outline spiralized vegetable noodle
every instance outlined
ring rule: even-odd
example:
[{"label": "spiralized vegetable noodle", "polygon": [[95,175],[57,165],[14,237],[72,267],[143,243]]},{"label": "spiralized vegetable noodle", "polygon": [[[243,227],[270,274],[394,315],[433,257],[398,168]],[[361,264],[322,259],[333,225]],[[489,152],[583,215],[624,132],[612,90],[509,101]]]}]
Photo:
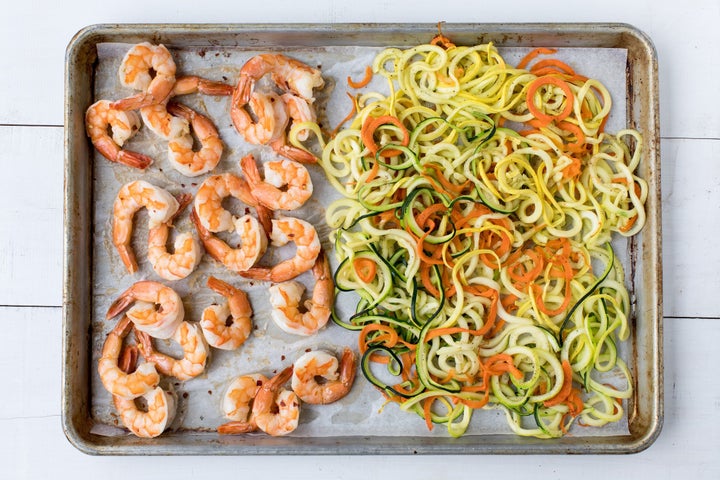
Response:
[{"label": "spiralized vegetable noodle", "polygon": [[[630,304],[622,267],[609,244],[613,234],[631,237],[643,228],[647,183],[635,173],[641,158],[642,137],[632,129],[611,134],[603,130],[613,102],[602,83],[584,77],[551,56],[552,49],[537,49],[521,62],[522,68],[508,66],[493,45],[457,46],[444,40],[407,49],[388,48],[376,56],[371,71],[387,79],[388,92],[365,92],[355,97],[357,114],[324,145],[320,164],[342,198],[329,205],[327,216],[339,265],[334,277],[338,289],[361,295],[354,316],[334,319],[338,325],[358,331],[363,373],[392,402],[420,416],[428,425],[445,424],[451,436],[463,435],[476,409],[502,408],[514,433],[545,438],[562,436],[575,423],[597,427],[623,418],[623,401],[632,395],[632,377],[624,360],[618,356],[618,342],[627,339]],[[604,378],[610,373],[614,379],[611,385]]]}]

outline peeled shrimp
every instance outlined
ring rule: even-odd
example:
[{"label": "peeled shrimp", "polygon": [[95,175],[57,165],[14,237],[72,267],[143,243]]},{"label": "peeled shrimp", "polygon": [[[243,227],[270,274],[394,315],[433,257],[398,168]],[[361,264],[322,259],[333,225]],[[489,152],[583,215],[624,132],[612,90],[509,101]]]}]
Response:
[{"label": "peeled shrimp", "polygon": [[[248,102],[238,102],[237,95],[233,95],[230,114],[234,127],[245,139],[248,143],[260,145],[284,138],[286,128],[288,124],[288,116],[284,105],[279,96],[271,92],[267,93],[253,92],[250,96]],[[256,121],[245,108],[246,104],[250,107],[256,119]]]},{"label": "peeled shrimp", "polygon": [[262,385],[269,380],[263,375],[258,373],[236,377],[229,385],[223,398],[222,409],[224,416],[230,420],[238,422],[249,422],[252,408],[252,403]]},{"label": "peeled shrimp", "polygon": [[241,244],[239,248],[232,248],[226,242],[209,232],[202,224],[194,210],[192,218],[205,249],[213,258],[220,262],[228,269],[235,272],[243,272],[249,270],[263,255],[267,247],[267,238],[264,230],[257,219],[248,214],[234,220],[234,230],[240,236]]},{"label": "peeled shrimp", "polygon": [[[310,103],[305,99],[290,93],[286,93],[280,96],[287,109],[288,115],[292,121],[290,128],[296,123],[311,122],[316,122],[316,114]],[[310,132],[307,130],[300,130],[297,135],[298,140],[303,141],[307,139]]]},{"label": "peeled shrimp", "polygon": [[234,230],[236,217],[229,211],[222,207],[222,203],[225,198],[231,196],[250,206],[256,207],[259,216],[264,227],[269,228],[270,214],[265,207],[261,207],[253,195],[248,184],[244,179],[230,173],[225,173],[208,177],[200,186],[195,196],[194,207],[197,216],[202,226],[209,232],[228,232]]},{"label": "peeled shrimp", "polygon": [[142,180],[138,180],[126,184],[121,188],[116,198],[113,209],[113,242],[125,266],[130,273],[136,272],[138,268],[134,253],[131,247],[131,240],[134,214],[142,207],[147,207],[151,229],[170,220],[179,208],[179,204],[173,195],[161,188]]},{"label": "peeled shrimp", "polygon": [[106,318],[111,318],[119,314],[132,304],[135,303],[126,313],[127,317],[134,323],[137,330],[147,333],[155,338],[166,339],[172,337],[184,318],[184,308],[181,298],[173,289],[157,282],[149,281],[141,281],[136,283],[121,294],[117,300],[109,307]]},{"label": "peeled shrimp", "polygon": [[334,298],[334,284],[327,256],[322,251],[317,259],[313,268],[313,273],[315,277],[315,284],[312,299],[305,303],[306,310],[303,314],[299,310],[300,301],[305,288],[300,282],[291,281],[273,285],[269,288],[270,303],[272,307],[271,317],[280,328],[288,333],[308,336],[313,334],[326,325],[330,317],[332,305]]},{"label": "peeled shrimp", "polygon": [[183,279],[193,272],[200,262],[202,254],[199,243],[191,233],[187,232],[178,234],[174,243],[173,253],[167,252],[167,241],[173,220],[192,200],[191,195],[185,194],[179,198],[180,206],[174,217],[168,221],[150,229],[148,237],[148,259],[156,273],[164,279],[172,281]]},{"label": "peeled shrimp", "polygon": [[244,343],[252,331],[252,322],[251,317],[253,312],[245,292],[211,276],[207,282],[208,287],[227,298],[227,302],[217,305],[211,305],[203,311],[200,326],[209,345],[219,349],[234,350]]},{"label": "peeled shrimp", "polygon": [[[144,410],[139,409],[134,399],[124,399],[116,395],[113,396],[114,404],[124,425],[136,436],[144,438],[153,438],[158,436],[169,426],[173,419],[176,411],[176,399],[173,391],[165,391],[161,386],[156,388],[142,395],[146,405]],[[131,374],[135,369],[137,349],[133,347],[126,347],[125,353],[132,352],[130,358],[122,368],[125,373]]]},{"label": "peeled shrimp", "polygon": [[142,93],[112,103],[113,108],[124,110],[132,110],[163,102],[170,94],[175,84],[176,66],[171,54],[164,45],[153,45],[147,42],[143,42],[132,47],[124,57],[119,70],[120,81],[124,86],[142,91]]},{"label": "peeled shrimp", "polygon": [[311,197],[313,190],[313,185],[306,167],[299,163],[288,160],[269,161],[264,164],[265,181],[261,177],[253,156],[248,155],[241,160],[241,166],[250,186],[253,195],[259,202],[272,210],[293,210],[299,208]]},{"label": "peeled shrimp", "polygon": [[[106,158],[111,161],[120,163],[134,168],[143,169],[147,168],[152,162],[151,158],[140,153],[123,150],[122,145],[137,132],[140,127],[140,120],[135,112],[129,112],[113,109],[108,100],[100,100],[89,107],[85,114],[86,133],[97,150]],[[109,128],[112,132],[112,136],[108,134]]]},{"label": "peeled shrimp", "polygon": [[[322,351],[312,351],[306,353],[295,361],[292,379],[292,388],[302,401],[312,404],[328,404],[336,401],[348,394],[354,381],[356,370],[356,363],[355,356],[351,349],[346,347],[339,363],[336,357]],[[324,381],[317,382],[318,376]]]},{"label": "peeled shrimp", "polygon": [[184,175],[190,177],[198,176],[213,170],[219,162],[223,151],[223,144],[219,137],[218,132],[211,120],[186,106],[175,102],[170,102],[167,106],[167,111],[174,116],[183,118],[190,123],[201,144],[201,148],[198,152],[193,150],[193,137],[189,132],[169,140],[168,147],[168,157],[174,168]]},{"label": "peeled shrimp", "polygon": [[141,353],[147,360],[155,363],[157,368],[162,374],[174,377],[182,381],[188,380],[202,374],[205,370],[209,354],[209,348],[198,324],[194,322],[182,321],[171,338],[181,346],[184,355],[180,360],[158,352],[154,348],[150,335],[140,332],[136,333]]},{"label": "peeled shrimp", "polygon": [[296,253],[294,257],[283,261],[272,267],[253,267],[245,271],[239,271],[240,275],[257,280],[271,281],[277,283],[288,281],[312,268],[321,250],[321,244],[316,230],[311,224],[303,220],[291,217],[282,216],[272,220],[271,240],[274,246],[282,246],[292,241],[296,246]]},{"label": "peeled shrimp", "polygon": [[270,435],[277,436],[289,434],[297,428],[299,422],[300,408],[300,402],[297,395],[292,391],[281,388],[289,380],[293,373],[293,366],[287,368],[262,385],[254,400],[252,414],[255,423],[259,429]]},{"label": "peeled shrimp", "polygon": [[151,391],[158,385],[160,378],[153,363],[143,363],[132,373],[128,374],[120,368],[119,363],[123,341],[132,329],[133,325],[129,318],[124,316],[109,334],[103,346],[101,357],[98,364],[98,373],[103,386],[112,394],[124,399],[133,399]]},{"label": "peeled shrimp", "polygon": [[236,91],[237,101],[243,105],[249,101],[255,82],[267,74],[271,74],[274,82],[279,88],[296,94],[310,103],[314,101],[312,89],[322,87],[324,83],[320,71],[298,61],[281,54],[260,54],[247,61],[241,69]]}]

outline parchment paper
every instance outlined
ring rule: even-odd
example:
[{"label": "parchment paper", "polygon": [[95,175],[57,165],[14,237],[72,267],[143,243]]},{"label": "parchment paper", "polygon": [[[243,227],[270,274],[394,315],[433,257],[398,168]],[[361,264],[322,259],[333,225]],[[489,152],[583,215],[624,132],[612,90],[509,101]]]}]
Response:
[{"label": "parchment paper", "polygon": [[[266,283],[249,281],[230,272],[206,255],[198,269],[187,278],[176,282],[163,281],[154,272],[146,259],[147,217],[143,210],[136,215],[133,244],[141,270],[133,275],[127,273],[112,243],[111,214],[115,197],[122,184],[141,178],[175,193],[195,193],[199,184],[210,175],[225,172],[240,172],[238,161],[249,152],[260,162],[278,158],[269,147],[247,144],[233,128],[229,115],[229,98],[192,94],[177,99],[213,119],[226,146],[221,161],[212,173],[190,179],[175,171],[167,160],[167,143],[144,127],[124,148],[150,155],[155,161],[144,173],[113,163],[94,152],[94,216],[92,358],[91,377],[93,432],[105,435],[127,435],[115,413],[110,394],[102,387],[97,372],[97,364],[105,337],[117,320],[105,321],[105,314],[112,301],[134,282],[145,279],[162,281],[176,290],[183,298],[186,320],[198,321],[205,306],[225,300],[206,287],[207,276],[213,275],[247,291],[253,307],[255,329],[246,343],[237,350],[228,352],[214,349],[205,374],[186,382],[163,380],[178,393],[178,413],[171,428],[175,430],[214,431],[224,420],[219,406],[226,387],[238,375],[258,372],[270,376],[291,363],[308,349],[324,349],[338,354],[346,344],[357,352],[357,335],[331,323],[312,338],[284,333],[270,318]],[[353,435],[448,436],[445,428],[439,425],[430,432],[418,416],[400,411],[396,403],[384,406],[384,399],[359,371],[350,395],[338,402],[323,406],[303,405],[298,429],[291,434],[296,437]],[[320,123],[332,129],[352,107],[345,93],[347,75],[359,80],[379,49],[366,47],[328,47],[307,49],[284,49],[285,53],[322,70],[326,85],[318,95],[317,106]],[[610,133],[626,127],[626,51],[622,49],[563,48],[555,55],[586,76],[602,81],[611,93],[615,104],[606,128]],[[191,74],[235,84],[240,67],[255,54],[267,52],[223,47],[216,49],[171,49],[178,67],[178,75]],[[136,93],[120,85],[117,72],[122,58],[131,45],[102,43],[99,47],[95,81],[95,99],[118,99]],[[338,196],[326,180],[320,166],[309,166],[314,188],[313,197],[303,208],[287,214],[308,220],[315,226],[330,257],[336,265],[324,218],[324,207]],[[467,434],[510,433],[502,411],[496,410],[476,411]],[[599,429],[573,426],[571,434],[584,436],[628,433],[626,418],[621,422]],[[270,247],[262,262],[269,265],[292,255],[292,248],[274,249]],[[500,52],[509,64],[515,64],[529,50],[525,48],[500,48]],[[337,303],[345,319],[355,309],[353,296],[343,295]],[[175,232],[194,231],[187,209],[175,222]],[[365,90],[388,92],[385,81],[377,75]],[[168,341],[154,341],[161,351],[177,353],[178,349]],[[311,288],[312,276],[307,273],[298,279]],[[623,242],[617,250],[622,261],[628,261]],[[236,213],[243,212],[244,206],[230,202]],[[628,347],[621,345],[621,352],[626,359]]]}]

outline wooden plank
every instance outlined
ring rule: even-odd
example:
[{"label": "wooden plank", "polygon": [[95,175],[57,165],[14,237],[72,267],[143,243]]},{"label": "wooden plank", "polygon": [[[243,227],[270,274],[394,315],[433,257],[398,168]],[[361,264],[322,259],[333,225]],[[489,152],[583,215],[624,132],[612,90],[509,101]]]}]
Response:
[{"label": "wooden plank", "polygon": [[715,213],[720,202],[720,162],[710,160],[720,158],[720,140],[664,140],[661,146],[662,164],[664,300],[664,315],[671,316],[715,317],[720,316],[720,310],[714,292],[720,291],[720,277],[717,273],[717,267],[720,263],[720,251],[708,243],[720,234],[720,217]]},{"label": "wooden plank", "polygon": [[63,149],[63,129],[55,127],[0,127],[0,160],[6,179],[0,192],[0,251],[0,305],[61,305],[62,265]]},{"label": "wooden plank", "polygon": [[720,336],[720,322],[716,319],[669,318],[665,323],[665,362],[666,408],[664,429],[656,443],[643,453],[628,456],[512,457],[510,469],[507,456],[491,456],[479,458],[474,456],[352,457],[335,456],[325,457],[302,456],[290,457],[259,457],[198,459],[194,457],[88,457],[75,450],[61,432],[59,395],[57,390],[60,358],[60,309],[16,308],[0,308],[0,323],[6,332],[12,329],[16,341],[8,342],[0,352],[0,377],[7,382],[0,404],[0,478],[50,478],[58,472],[71,472],[77,480],[97,478],[126,480],[128,471],[142,472],[139,478],[187,478],[196,476],[189,472],[211,475],[216,478],[254,476],[261,470],[271,478],[287,478],[289,471],[295,479],[335,478],[340,479],[367,479],[401,471],[417,478],[462,478],[481,461],[485,473],[502,473],[504,478],[527,478],[528,470],[543,478],[573,478],[579,475],[584,479],[628,478],[639,474],[642,478],[672,479],[684,476],[695,479],[716,478],[720,475],[720,460],[715,451],[720,442],[719,383],[708,381],[705,370],[696,368],[715,347],[715,339]]},{"label": "wooden plank", "polygon": [[[264,9],[245,8],[234,16],[225,8],[179,8],[170,1],[150,2],[131,0],[117,4],[87,0],[77,0],[69,11],[64,2],[44,2],[43,17],[63,20],[44,22],[42,28],[36,28],[37,15],[35,2],[10,2],[0,18],[0,91],[7,93],[0,97],[0,124],[62,124],[62,97],[64,77],[64,50],[73,35],[85,25],[102,22],[234,22],[299,22],[322,23],[349,22],[434,22],[438,21],[437,2],[430,0],[417,0],[409,10],[405,4],[381,1],[351,2],[339,8],[330,0],[319,0],[310,8],[295,8],[292,0],[276,2],[276,7]],[[514,2],[512,22],[593,22],[609,20],[634,24],[650,35],[659,51],[661,92],[662,130],[664,136],[681,137],[720,138],[720,117],[713,108],[708,108],[708,79],[720,78],[720,62],[710,60],[717,57],[716,47],[720,42],[720,29],[714,27],[720,20],[719,3],[696,0],[684,2],[669,2],[608,0],[604,2],[591,2],[581,8],[537,8],[537,3],[531,0]],[[465,0],[446,0],[441,18],[448,22],[508,22],[507,12],[503,9],[486,9],[481,16],[469,17]],[[31,71],[44,74],[27,74]]]}]

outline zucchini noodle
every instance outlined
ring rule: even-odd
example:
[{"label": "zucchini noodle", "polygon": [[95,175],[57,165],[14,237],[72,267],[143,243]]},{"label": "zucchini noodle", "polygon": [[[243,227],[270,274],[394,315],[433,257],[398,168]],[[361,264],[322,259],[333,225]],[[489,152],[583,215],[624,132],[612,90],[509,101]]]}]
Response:
[{"label": "zucchini noodle", "polygon": [[338,325],[358,331],[363,373],[392,402],[424,419],[428,426],[445,424],[451,436],[463,435],[475,410],[502,408],[513,433],[544,438],[563,436],[577,419],[582,425],[598,427],[623,418],[623,400],[632,396],[632,374],[618,354],[618,342],[628,339],[629,298],[622,269],[610,245],[612,235],[632,236],[644,226],[647,183],[635,173],[642,154],[642,136],[632,129],[613,134],[603,131],[611,106],[610,92],[598,81],[585,78],[557,60],[545,60],[528,69],[509,66],[493,45],[461,46],[424,44],[408,49],[389,48],[376,55],[372,71],[386,79],[389,93],[371,92],[356,97],[357,112],[350,124],[325,143],[319,128],[303,124],[322,141],[321,165],[341,198],[328,207],[326,217],[339,264],[334,277],[339,292],[355,292],[361,297],[351,318],[332,317]]}]

